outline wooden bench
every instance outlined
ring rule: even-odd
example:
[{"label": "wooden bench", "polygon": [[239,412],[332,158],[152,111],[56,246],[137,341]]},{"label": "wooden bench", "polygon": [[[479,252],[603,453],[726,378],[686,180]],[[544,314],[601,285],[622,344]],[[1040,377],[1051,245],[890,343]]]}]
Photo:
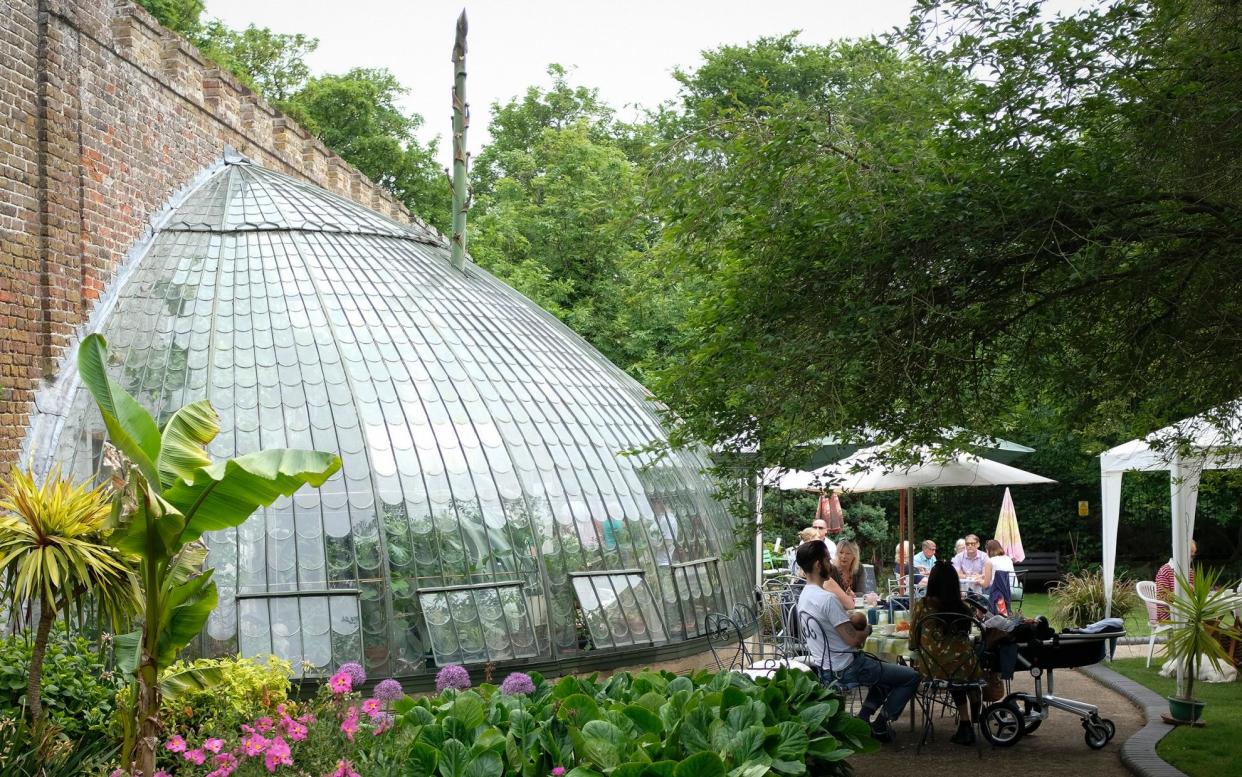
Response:
[{"label": "wooden bench", "polygon": [[1015,564],[1015,571],[1023,574],[1025,585],[1031,587],[1038,585],[1046,587],[1048,583],[1057,581],[1060,577],[1058,552],[1037,552],[1035,553],[1027,553],[1024,560],[1020,563]]}]

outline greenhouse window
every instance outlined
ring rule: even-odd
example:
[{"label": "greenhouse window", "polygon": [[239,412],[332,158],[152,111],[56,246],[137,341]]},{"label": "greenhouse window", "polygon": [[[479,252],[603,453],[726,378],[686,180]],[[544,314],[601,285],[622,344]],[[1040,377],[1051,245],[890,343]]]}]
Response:
[{"label": "greenhouse window", "polygon": [[342,589],[272,593],[244,593],[236,596],[239,612],[240,652],[245,658],[274,654],[291,662],[295,676],[328,674],[342,663],[360,661],[362,653],[358,591]]},{"label": "greenhouse window", "polygon": [[533,657],[540,653],[532,625],[523,584],[517,581],[422,588],[417,593],[427,627],[435,662],[441,666],[453,663],[479,663]]},{"label": "greenhouse window", "polygon": [[595,572],[575,572],[570,574],[594,647],[603,648],[664,643],[668,641],[667,631],[656,606],[642,569]]}]

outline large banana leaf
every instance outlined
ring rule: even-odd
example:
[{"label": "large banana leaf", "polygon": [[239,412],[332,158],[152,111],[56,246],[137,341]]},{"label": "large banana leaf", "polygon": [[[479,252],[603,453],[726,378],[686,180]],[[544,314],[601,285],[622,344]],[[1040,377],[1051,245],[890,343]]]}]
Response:
[{"label": "large banana leaf", "polygon": [[155,463],[160,453],[160,433],[151,415],[117,383],[108,377],[106,343],[101,335],[93,334],[86,337],[79,347],[78,368],[84,384],[92,394],[101,412],[111,442],[136,465],[143,475],[154,485],[160,482],[159,473]]},{"label": "large banana leaf", "polygon": [[204,449],[219,433],[219,419],[216,412],[207,400],[201,400],[184,406],[175,413],[165,426],[162,436],[157,463],[161,478],[162,488],[170,487],[178,478],[191,481],[196,470],[213,462]]},{"label": "large banana leaf", "polygon": [[171,586],[164,603],[156,658],[159,666],[166,666],[174,661],[177,652],[190,643],[202,629],[218,602],[217,587],[211,579],[212,570],[208,570],[203,574],[184,583]]},{"label": "large banana leaf", "polygon": [[170,670],[161,673],[159,681],[161,696],[166,700],[175,702],[182,694],[193,691],[207,690],[221,683],[225,677],[223,667],[215,666],[209,667],[188,667]]},{"label": "large banana leaf", "polygon": [[341,467],[341,459],[333,454],[317,451],[286,449],[274,449],[246,455],[199,468],[190,480],[178,480],[164,493],[164,497],[186,517],[187,523],[181,541],[187,542],[197,539],[203,532],[238,526],[260,507],[269,505],[279,497],[291,495],[304,485],[320,486]]}]

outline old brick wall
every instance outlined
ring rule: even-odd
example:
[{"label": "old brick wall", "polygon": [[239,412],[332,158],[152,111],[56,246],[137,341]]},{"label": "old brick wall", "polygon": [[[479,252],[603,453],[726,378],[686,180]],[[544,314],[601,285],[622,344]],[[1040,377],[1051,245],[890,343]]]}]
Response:
[{"label": "old brick wall", "polygon": [[286,117],[205,60],[195,48],[162,27],[140,6],[114,0],[0,0],[0,240],[0,473],[17,460],[36,392],[63,367],[66,350],[133,245],[143,236],[153,213],[231,146],[261,165],[305,178],[400,220],[415,220],[402,205]]}]

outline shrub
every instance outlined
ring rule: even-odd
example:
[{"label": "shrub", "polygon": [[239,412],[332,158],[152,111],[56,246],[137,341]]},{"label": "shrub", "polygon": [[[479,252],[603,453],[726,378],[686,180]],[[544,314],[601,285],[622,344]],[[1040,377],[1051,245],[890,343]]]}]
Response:
[{"label": "shrub", "polygon": [[[68,739],[79,742],[96,739],[110,732],[117,690],[123,685],[122,678],[108,668],[105,658],[84,638],[70,636],[58,626],[51,634],[43,667],[43,705],[50,721]],[[18,718],[23,717],[33,642],[22,636],[13,636],[0,640],[0,715]]]},{"label": "shrub", "polygon": [[221,681],[208,689],[197,689],[166,696],[162,699],[161,716],[168,730],[191,738],[202,732],[225,732],[237,730],[240,725],[259,717],[273,715],[278,706],[287,700],[292,672],[291,663],[273,656],[268,656],[262,660],[233,657],[175,662],[165,673],[173,673],[186,668],[204,669],[217,668],[221,671]]},{"label": "shrub", "polygon": [[579,769],[578,774],[607,773],[632,777],[677,774],[722,777],[727,774],[761,777],[770,773],[833,777],[851,774],[845,757],[877,748],[865,723],[848,714],[840,695],[805,672],[781,669],[771,678],[752,680],[737,672],[702,672],[680,677],[667,672],[618,673],[602,683],[590,678],[565,677],[553,685],[531,672],[532,692],[512,696],[491,685],[419,699],[406,698],[396,704],[398,736],[391,741],[406,747],[410,774],[454,774],[454,764],[469,763],[478,775],[548,775]]},{"label": "shrub", "polygon": [[[1103,579],[1102,572],[1088,571],[1077,574],[1068,574],[1048,591],[1051,604],[1050,620],[1063,628],[1080,628],[1103,618],[1105,607]],[[1133,582],[1114,579],[1111,616],[1124,619],[1139,603]]]},{"label": "shrub", "polygon": [[110,737],[102,736],[71,738],[67,736],[53,724],[38,738],[21,715],[14,715],[10,712],[0,712],[0,775],[7,777],[102,777],[107,774],[119,750],[119,743]]}]

